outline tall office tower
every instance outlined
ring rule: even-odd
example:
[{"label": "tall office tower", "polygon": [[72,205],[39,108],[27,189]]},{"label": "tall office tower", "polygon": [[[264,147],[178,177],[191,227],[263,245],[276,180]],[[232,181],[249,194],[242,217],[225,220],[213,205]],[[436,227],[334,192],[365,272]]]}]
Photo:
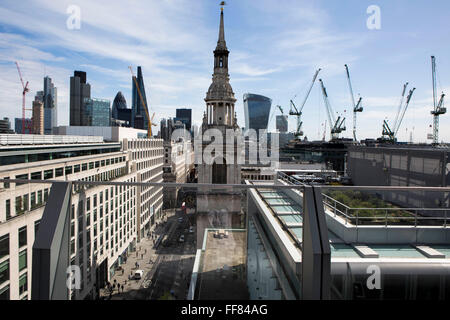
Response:
[{"label": "tall office tower", "polygon": [[15,133],[20,134],[32,134],[32,119],[26,118],[25,121],[25,132],[22,132],[22,118],[15,118]]},{"label": "tall office tower", "polygon": [[42,102],[38,100],[34,100],[36,101],[33,101],[32,112],[32,133],[38,135],[43,135],[45,132],[45,117],[44,106]]},{"label": "tall office tower", "polygon": [[[208,130],[220,131],[223,138],[222,144],[215,147],[221,147],[221,152],[215,151],[212,161],[202,161],[198,166],[198,184],[219,184],[228,185],[241,183],[241,167],[239,162],[238,146],[241,142],[239,129],[234,109],[236,100],[233,90],[229,82],[228,65],[229,52],[225,41],[223,13],[221,9],[219,37],[214,54],[214,71],[211,84],[205,98],[206,108],[203,119],[202,130],[203,135]],[[197,245],[201,247],[205,228],[241,228],[241,191],[225,187],[222,189],[214,190],[204,187],[199,187],[197,195]],[[201,144],[201,154],[209,153],[206,149],[210,143],[206,141]],[[230,139],[227,130],[235,130],[236,134]]]},{"label": "tall office tower", "polygon": [[160,123],[161,127],[161,137],[164,141],[168,141],[171,140],[171,136],[174,129],[174,122],[172,118],[168,118],[170,119],[162,119]]},{"label": "tall office tower", "polygon": [[86,115],[84,103],[85,99],[91,97],[91,89],[90,84],[87,83],[86,72],[80,71],[75,71],[74,76],[70,78],[70,126],[88,126],[85,116]]},{"label": "tall office tower", "polygon": [[36,101],[42,101],[40,102],[44,103],[44,91],[39,91],[36,93],[35,100]]},{"label": "tall office tower", "polygon": [[192,109],[182,108],[184,109],[176,109],[176,121],[180,121],[186,125],[186,130],[190,131],[191,130],[192,122]]},{"label": "tall office tower", "polygon": [[86,126],[98,126],[107,127],[111,125],[111,116],[110,101],[108,100],[92,98],[86,98],[84,101],[84,107],[85,113],[84,117],[86,122]]},{"label": "tall office tower", "polygon": [[44,116],[44,134],[53,134],[53,128],[57,126],[57,89],[52,82],[51,78],[47,76],[44,79],[44,88],[42,100],[43,100]]},{"label": "tall office tower", "polygon": [[127,105],[126,100],[122,93],[122,92],[119,91],[114,99],[112,107],[111,120],[113,126],[130,126],[131,122],[131,109],[127,109]]},{"label": "tall office tower", "polygon": [[167,123],[167,121],[164,117],[160,122],[160,138],[164,140],[164,141],[168,141]]},{"label": "tall office tower", "polygon": [[244,101],[245,125],[246,130],[252,129],[257,130],[267,130],[269,117],[271,106],[272,100],[264,96],[249,93],[245,93],[243,97]]},{"label": "tall office tower", "polygon": [[[137,89],[136,84],[134,80],[132,80],[132,107],[131,122],[131,126],[138,129],[148,129],[148,121],[147,116],[145,111],[145,107],[142,103],[141,98]],[[137,77],[136,79],[139,86],[140,92],[147,108],[148,108],[143,77],[142,68],[138,65],[137,72]]]},{"label": "tall office tower", "polygon": [[276,130],[281,133],[285,133],[288,132],[288,116],[286,115],[280,115],[276,116]]}]

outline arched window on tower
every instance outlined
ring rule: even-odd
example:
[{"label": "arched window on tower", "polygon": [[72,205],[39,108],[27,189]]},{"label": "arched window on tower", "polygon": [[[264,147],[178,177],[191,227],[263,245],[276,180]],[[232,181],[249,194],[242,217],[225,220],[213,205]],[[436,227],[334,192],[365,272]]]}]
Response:
[{"label": "arched window on tower", "polygon": [[220,57],[219,62],[219,67],[222,68],[223,68],[223,57]]},{"label": "arched window on tower", "polygon": [[212,168],[212,183],[215,184],[226,184],[227,182],[227,168],[225,159],[223,159],[223,163],[221,164],[217,163],[215,159]]}]

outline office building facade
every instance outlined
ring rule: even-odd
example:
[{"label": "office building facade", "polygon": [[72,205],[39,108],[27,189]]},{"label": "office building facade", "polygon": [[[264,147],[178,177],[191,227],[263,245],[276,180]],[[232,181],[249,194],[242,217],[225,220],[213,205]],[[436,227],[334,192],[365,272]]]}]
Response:
[{"label": "office building facade", "polygon": [[86,72],[80,71],[75,71],[74,76],[70,78],[70,126],[88,126],[86,118],[85,105],[85,100],[91,98],[91,87],[89,83],[87,83],[87,77]]},{"label": "office building facade", "polygon": [[33,101],[32,114],[32,133],[35,134],[39,135],[43,135],[45,131],[44,126],[44,106],[42,102],[40,101],[35,101],[37,100]]},{"label": "office building facade", "polygon": [[[164,153],[163,176],[164,182],[171,183],[186,183],[190,173],[190,171],[194,169],[194,153],[192,149],[192,145],[190,141],[183,140],[175,141],[164,141]],[[180,188],[178,186],[173,188],[165,188],[164,193],[164,208],[176,208],[178,204],[177,201]]]},{"label": "office building facade", "polygon": [[51,78],[47,76],[44,79],[44,89],[42,93],[42,97],[44,112],[44,134],[53,134],[53,128],[57,126],[57,89],[52,82]]},{"label": "office building facade", "polygon": [[110,102],[109,100],[92,98],[87,98],[84,102],[85,109],[85,113],[84,117],[86,121],[86,126],[109,127],[111,124],[111,115]]},{"label": "office building facade", "polygon": [[276,130],[281,133],[285,133],[288,132],[288,116],[286,115],[277,115],[276,118]]},{"label": "office building facade", "polygon": [[261,95],[246,93],[243,97],[244,103],[245,125],[245,130],[253,129],[257,131],[262,130],[267,130],[272,101],[271,99]]},{"label": "office building facade", "polygon": [[[142,238],[156,217],[161,215],[163,197],[162,187],[100,186],[85,186],[75,185],[71,194],[70,235],[70,265],[79,265],[81,272],[81,288],[72,290],[70,294],[71,299],[95,298],[97,294],[96,288],[101,288],[109,280],[123,260]],[[49,136],[39,144],[34,143],[18,146],[27,152],[26,156],[17,151],[17,145],[8,145],[3,148],[9,150],[16,163],[8,164],[11,160],[0,154],[0,177],[4,178],[83,181],[146,182],[162,182],[163,150],[163,140],[151,139],[135,139],[136,133],[129,138],[103,143],[103,137],[83,136]],[[51,191],[51,184],[23,184],[6,183],[0,185],[0,299],[22,300],[31,299],[32,249],[46,202]],[[61,158],[54,151],[55,143],[61,147]],[[70,152],[70,157],[62,156]],[[117,131],[123,128],[113,128]]]},{"label": "office building facade", "polygon": [[26,118],[25,121],[24,131],[22,131],[22,118],[16,118],[14,119],[15,127],[14,132],[18,134],[32,134],[32,119]]},{"label": "office building facade", "polygon": [[185,109],[176,109],[176,115],[175,122],[178,121],[180,121],[186,125],[186,130],[190,131],[191,130],[192,122],[192,109],[188,109],[184,108]]}]

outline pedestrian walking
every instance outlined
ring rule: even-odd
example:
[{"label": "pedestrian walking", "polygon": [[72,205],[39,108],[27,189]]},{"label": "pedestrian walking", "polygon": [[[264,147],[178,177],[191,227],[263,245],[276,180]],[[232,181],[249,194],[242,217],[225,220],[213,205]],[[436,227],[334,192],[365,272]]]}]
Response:
[{"label": "pedestrian walking", "polygon": [[124,287],[123,283],[121,287],[122,289],[122,294],[124,291]]}]

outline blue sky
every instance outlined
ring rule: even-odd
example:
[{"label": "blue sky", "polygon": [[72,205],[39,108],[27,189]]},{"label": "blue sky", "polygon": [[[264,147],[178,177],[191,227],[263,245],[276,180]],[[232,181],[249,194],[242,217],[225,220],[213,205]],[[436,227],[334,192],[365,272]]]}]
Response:
[{"label": "blue sky", "polygon": [[[412,132],[414,142],[426,142],[426,134],[430,133],[432,97],[430,55],[436,55],[438,65],[438,90],[450,93],[450,23],[448,19],[450,2],[443,0],[426,1],[390,0],[301,1],[297,0],[229,0],[225,10],[225,33],[230,55],[230,81],[238,100],[236,107],[240,126],[244,125],[242,95],[247,92],[265,95],[273,99],[273,106],[280,104],[288,112],[289,100],[296,96],[297,105],[301,102],[315,70],[319,67],[334,111],[347,116],[345,136],[351,137],[352,116],[344,63],[350,67],[355,95],[362,94],[365,111],[358,116],[358,134],[359,138],[380,137],[383,119],[394,120],[404,81],[417,88],[399,132],[400,140],[409,141]],[[86,70],[93,97],[113,100],[118,91],[122,91],[130,108],[131,96],[131,79],[128,66],[142,66],[151,113],[156,112],[156,119],[173,116],[177,107],[193,108],[193,122],[199,124],[205,107],[203,99],[211,81],[214,48],[217,42],[219,18],[219,1],[203,0],[112,1],[42,0],[16,1],[2,0],[0,7],[0,117],[21,117],[21,88],[14,62],[19,61],[25,79],[30,81],[31,92],[27,97],[27,106],[31,105],[35,92],[43,89],[43,75],[50,75],[58,89],[58,124],[67,125],[69,117],[69,79],[74,70]],[[304,131],[310,140],[322,138],[326,113],[321,93],[316,84],[304,109]],[[70,30],[66,28],[67,7],[77,4],[81,10],[81,30]],[[381,30],[369,30],[366,26],[368,5],[378,5],[381,9]],[[441,140],[450,141],[450,114],[441,117]],[[289,128],[294,129],[295,121],[292,117]],[[269,127],[274,128],[275,115]]]}]

